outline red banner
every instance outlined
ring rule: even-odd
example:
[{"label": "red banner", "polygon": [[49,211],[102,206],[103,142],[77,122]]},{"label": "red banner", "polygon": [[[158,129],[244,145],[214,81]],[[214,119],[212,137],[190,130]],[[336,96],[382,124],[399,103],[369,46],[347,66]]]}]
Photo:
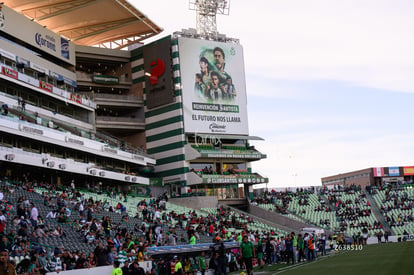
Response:
[{"label": "red banner", "polygon": [[81,103],[81,97],[79,95],[71,94],[70,99],[75,102],[80,103]]},{"label": "red banner", "polygon": [[414,175],[414,167],[412,166],[410,167],[403,167],[404,175]]},{"label": "red banner", "polygon": [[53,92],[53,87],[52,85],[47,83],[43,81],[40,81],[39,83],[39,87],[44,90],[49,92]]},{"label": "red banner", "polygon": [[3,74],[12,78],[17,79],[18,77],[18,72],[5,67],[2,67],[2,72]]},{"label": "red banner", "polygon": [[384,175],[384,168],[382,167],[375,167],[377,168],[373,168],[374,176],[375,177],[383,177]]}]

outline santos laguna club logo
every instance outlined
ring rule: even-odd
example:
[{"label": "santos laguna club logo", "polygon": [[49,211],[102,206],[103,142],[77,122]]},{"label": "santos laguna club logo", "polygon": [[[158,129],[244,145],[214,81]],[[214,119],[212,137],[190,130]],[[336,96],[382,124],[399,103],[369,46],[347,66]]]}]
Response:
[{"label": "santos laguna club logo", "polygon": [[158,83],[158,78],[164,74],[165,70],[165,65],[164,61],[158,58],[157,57],[156,61],[152,61],[150,64],[151,68],[150,75],[150,79],[151,85],[159,84]]}]

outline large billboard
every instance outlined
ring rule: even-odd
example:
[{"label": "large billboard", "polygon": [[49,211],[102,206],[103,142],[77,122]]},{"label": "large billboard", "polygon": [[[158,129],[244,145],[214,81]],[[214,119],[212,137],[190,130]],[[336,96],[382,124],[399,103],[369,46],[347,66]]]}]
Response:
[{"label": "large billboard", "polygon": [[171,43],[171,38],[170,36],[143,47],[145,82],[146,105],[149,109],[167,104],[173,102],[174,98],[174,93],[172,79]]},{"label": "large billboard", "polygon": [[24,16],[18,13],[4,5],[0,4],[0,30],[5,32],[39,49],[60,59],[73,65],[75,64],[75,48],[74,43],[59,35]]},{"label": "large billboard", "polygon": [[248,135],[247,104],[244,66],[243,51],[241,45],[221,42],[187,38],[178,38],[180,64],[184,118],[184,128],[186,133],[226,134],[239,135]]}]

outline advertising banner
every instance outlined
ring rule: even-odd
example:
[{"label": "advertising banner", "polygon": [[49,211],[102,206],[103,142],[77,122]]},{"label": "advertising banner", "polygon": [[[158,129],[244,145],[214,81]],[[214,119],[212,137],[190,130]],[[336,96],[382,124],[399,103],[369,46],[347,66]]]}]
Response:
[{"label": "advertising banner", "polygon": [[186,133],[231,134],[248,135],[247,106],[243,51],[242,46],[237,44],[180,37],[178,41],[180,61],[182,91],[184,115],[184,127]]},{"label": "advertising banner", "polygon": [[374,173],[374,177],[383,177],[384,175],[384,168],[382,167],[375,167],[377,168],[373,168],[374,172],[373,175]]},{"label": "advertising banner", "polygon": [[18,72],[13,70],[6,67],[2,67],[2,73],[7,76],[12,78],[17,79],[18,77]]},{"label": "advertising banner", "polygon": [[119,84],[119,78],[115,76],[101,75],[93,75],[92,78],[92,82],[99,84],[109,85],[118,84]]},{"label": "advertising banner", "polygon": [[39,84],[39,88],[43,89],[44,90],[49,92],[53,92],[53,86],[50,84],[43,81],[40,81]]},{"label": "advertising banner", "polygon": [[412,167],[403,167],[404,174],[405,176],[410,175],[414,175],[414,166],[410,166]]},{"label": "advertising banner", "polygon": [[31,61],[29,65],[30,67],[31,68],[39,72],[45,73],[45,74],[49,75],[49,69],[46,68],[40,65],[36,64],[32,62]]},{"label": "advertising banner", "polygon": [[70,99],[73,101],[81,104],[82,103],[80,95],[78,95],[71,93],[70,95]]},{"label": "advertising banner", "polygon": [[73,65],[75,64],[75,47],[73,43],[41,25],[20,14],[4,5],[0,4],[0,30],[5,32],[29,44],[42,51],[52,55]]},{"label": "advertising banner", "polygon": [[389,172],[389,176],[398,176],[400,175],[399,168],[400,167],[390,167],[388,168]]},{"label": "advertising banner", "polygon": [[144,46],[143,51],[144,60],[145,82],[146,105],[148,109],[150,109],[167,104],[172,103],[174,99],[173,81],[171,53],[171,37],[169,36],[165,38]]}]

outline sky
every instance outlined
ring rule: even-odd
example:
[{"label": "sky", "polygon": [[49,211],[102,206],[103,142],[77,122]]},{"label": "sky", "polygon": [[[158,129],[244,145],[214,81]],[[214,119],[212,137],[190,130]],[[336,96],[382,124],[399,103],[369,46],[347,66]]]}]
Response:
[{"label": "sky", "polygon": [[[251,142],[259,151],[267,155],[266,159],[252,163],[253,171],[269,178],[269,187],[321,186],[320,178],[370,167],[401,166],[414,166],[414,37],[411,30],[414,25],[414,0],[400,0],[231,0],[229,15],[217,15],[217,27],[219,32],[240,40],[244,53],[249,123],[249,135],[263,137],[264,141]],[[189,9],[189,0],[128,0],[165,31],[156,38],[161,38],[174,32],[189,28],[196,28],[196,12]]]}]

